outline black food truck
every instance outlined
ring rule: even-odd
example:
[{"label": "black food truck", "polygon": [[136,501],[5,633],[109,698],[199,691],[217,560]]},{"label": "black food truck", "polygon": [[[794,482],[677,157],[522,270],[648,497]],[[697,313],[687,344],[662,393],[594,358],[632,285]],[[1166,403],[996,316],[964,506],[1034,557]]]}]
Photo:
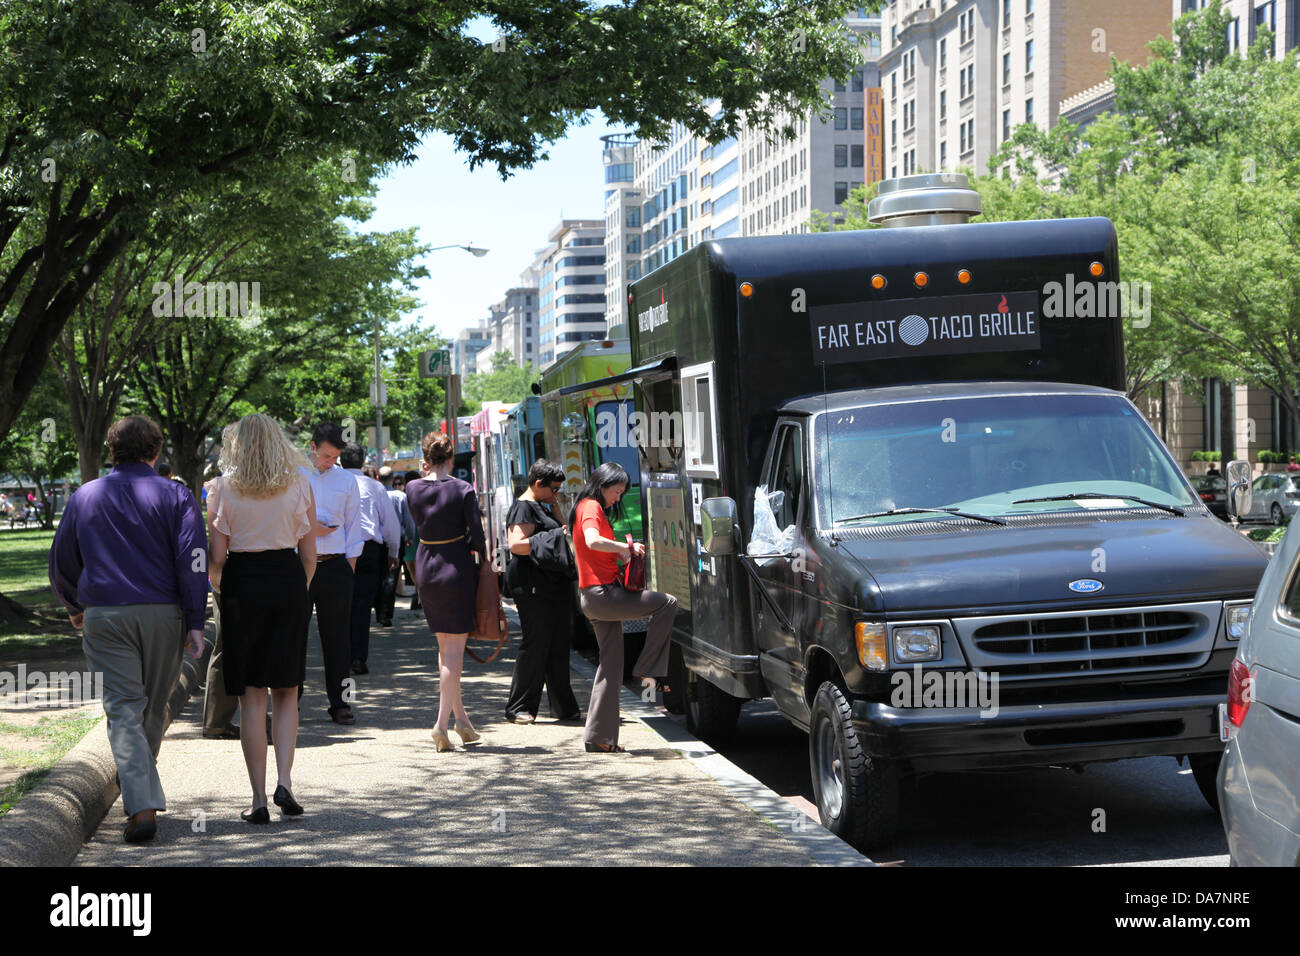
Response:
[{"label": "black food truck", "polygon": [[969,223],[980,202],[961,175],[935,173],[885,182],[869,214],[890,228],[704,242],[630,286],[631,369],[617,379],[634,381],[650,586],[677,595],[672,684],[691,728],[706,739],[726,741],[743,701],[771,697],[787,719],[808,732],[813,787],[823,825],[863,849],[887,842],[897,825],[900,777],[929,771],[1059,766],[1155,755],[1189,758],[1196,782],[1211,804],[1221,747],[1219,710],[1235,645],[1245,626],[1266,556],[1206,509],[1156,434],[1126,395],[1116,233],[1108,219]]}]

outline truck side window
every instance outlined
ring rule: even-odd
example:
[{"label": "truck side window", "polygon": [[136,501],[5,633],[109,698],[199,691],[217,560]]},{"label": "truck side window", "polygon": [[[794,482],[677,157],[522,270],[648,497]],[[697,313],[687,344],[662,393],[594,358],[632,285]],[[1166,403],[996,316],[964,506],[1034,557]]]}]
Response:
[{"label": "truck side window", "polygon": [[775,513],[778,526],[783,529],[796,522],[803,493],[802,429],[794,425],[782,426],[774,459],[769,491],[784,491],[784,500]]},{"label": "truck side window", "polygon": [[717,413],[713,362],[681,369],[680,376],[685,449],[685,472],[692,477],[719,477],[717,453]]}]

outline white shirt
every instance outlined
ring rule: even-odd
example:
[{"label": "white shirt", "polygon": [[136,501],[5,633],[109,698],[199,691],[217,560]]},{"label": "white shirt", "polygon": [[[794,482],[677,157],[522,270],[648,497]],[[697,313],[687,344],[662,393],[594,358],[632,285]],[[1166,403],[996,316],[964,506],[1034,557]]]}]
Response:
[{"label": "white shirt", "polygon": [[386,489],[378,481],[363,474],[361,469],[344,469],[355,477],[360,497],[359,520],[363,542],[372,541],[385,544],[390,557],[396,557],[400,544],[400,526],[396,511]]},{"label": "white shirt", "polygon": [[317,520],[323,524],[338,527],[333,532],[316,538],[317,554],[343,554],[350,559],[361,554],[365,540],[360,521],[360,494],[356,480],[349,472],[336,464],[324,473],[313,466],[304,469],[311,481],[317,510]]}]

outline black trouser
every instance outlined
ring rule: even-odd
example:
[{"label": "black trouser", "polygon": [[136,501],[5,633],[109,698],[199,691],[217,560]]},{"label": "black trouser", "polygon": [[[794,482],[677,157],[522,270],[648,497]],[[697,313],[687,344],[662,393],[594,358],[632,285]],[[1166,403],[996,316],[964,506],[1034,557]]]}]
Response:
[{"label": "black trouser", "polygon": [[524,713],[536,716],[544,683],[548,694],[551,716],[558,718],[571,717],[579,713],[579,707],[570,685],[569,657],[572,640],[573,613],[570,590],[565,586],[554,594],[540,592],[536,594],[522,593],[515,595],[522,632],[506,713],[508,718]]},{"label": "black trouser", "polygon": [[351,660],[365,662],[367,658],[370,633],[371,609],[375,604],[383,576],[387,570],[387,550],[383,543],[367,540],[357,561],[351,603],[350,626]]},{"label": "black trouser", "polygon": [[346,557],[340,556],[318,563],[309,590],[312,604],[315,608],[325,670],[325,681],[331,713],[344,704],[343,695],[343,680],[350,678],[349,633],[354,575]]},{"label": "black trouser", "polygon": [[398,551],[399,567],[390,571],[387,566],[393,555],[387,555],[382,568],[382,575],[374,606],[377,620],[382,624],[387,624],[392,622],[395,604],[398,575],[401,574],[400,563],[401,550]]}]

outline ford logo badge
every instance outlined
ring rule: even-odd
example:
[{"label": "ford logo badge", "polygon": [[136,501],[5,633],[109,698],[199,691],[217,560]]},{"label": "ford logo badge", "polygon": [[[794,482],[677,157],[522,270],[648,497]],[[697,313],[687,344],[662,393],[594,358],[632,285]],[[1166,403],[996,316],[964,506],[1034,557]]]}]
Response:
[{"label": "ford logo badge", "polygon": [[1068,585],[1069,589],[1078,593],[1092,593],[1102,590],[1104,586],[1100,581],[1093,579],[1080,579],[1070,582]]}]

